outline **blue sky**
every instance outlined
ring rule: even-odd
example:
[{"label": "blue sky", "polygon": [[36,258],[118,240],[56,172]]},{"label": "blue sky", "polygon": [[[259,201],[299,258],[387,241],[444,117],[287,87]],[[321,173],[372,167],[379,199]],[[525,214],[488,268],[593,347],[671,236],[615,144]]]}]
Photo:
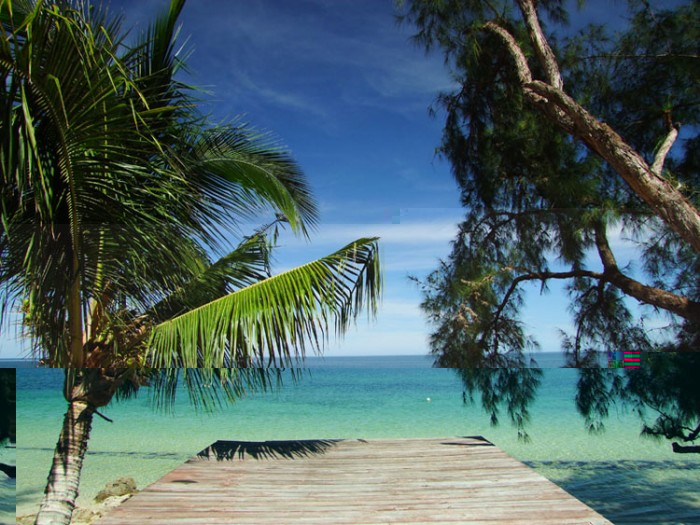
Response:
[{"label": "blue sky", "polygon": [[[331,252],[360,236],[380,236],[385,276],[384,300],[376,322],[362,322],[340,343],[331,343],[325,355],[426,354],[429,329],[419,309],[420,293],[407,275],[425,276],[447,253],[463,210],[459,207],[458,191],[446,163],[433,154],[440,140],[443,116],[429,117],[428,109],[439,92],[454,86],[438,54],[428,56],[409,41],[411,28],[397,25],[392,0],[189,0],[182,15],[181,43],[189,53],[187,82],[206,89],[204,110],[219,122],[238,118],[274,135],[290,150],[307,176],[321,209],[321,224],[309,243],[284,235],[276,255],[278,272]],[[553,294],[540,299],[535,293],[523,318],[546,350],[557,350],[556,327],[566,327],[568,320],[563,302]],[[167,7],[169,0],[110,0],[111,9],[125,14],[127,26],[143,29],[154,14]],[[13,357],[21,352],[19,343],[4,333],[0,357]],[[595,4],[584,13],[586,18],[609,14],[609,2]]]}]

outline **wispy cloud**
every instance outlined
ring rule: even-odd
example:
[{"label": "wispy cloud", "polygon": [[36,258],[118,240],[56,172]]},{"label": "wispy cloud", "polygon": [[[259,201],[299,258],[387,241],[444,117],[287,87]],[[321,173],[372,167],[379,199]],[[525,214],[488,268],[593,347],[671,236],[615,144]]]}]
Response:
[{"label": "wispy cloud", "polygon": [[375,236],[380,238],[382,243],[386,245],[398,245],[419,247],[425,244],[445,243],[453,240],[457,232],[457,225],[452,222],[429,222],[425,223],[370,224],[360,224],[340,225],[334,224],[322,226],[319,232],[312,237],[313,242],[326,243],[341,241],[346,238],[348,242],[354,239],[365,236]]},{"label": "wispy cloud", "polygon": [[[213,16],[210,3],[194,2],[187,5],[184,20],[184,33],[192,35],[195,49],[193,68],[217,71],[217,91],[225,86],[263,97],[278,106],[303,113],[310,111],[314,117],[329,118],[340,109],[339,102],[349,106],[363,105],[396,112],[417,111],[423,114],[434,95],[452,85],[439,57],[428,57],[409,42],[408,32],[398,28],[394,22],[391,5],[374,1],[336,1],[331,2],[315,1],[295,2],[293,7],[277,2],[243,2],[220,4]],[[275,85],[285,85],[283,93]],[[328,85],[328,78],[334,78],[333,85]],[[198,42],[207,42],[205,49]],[[206,39],[197,36],[206,34]]]},{"label": "wispy cloud", "polygon": [[292,111],[298,111],[308,115],[312,115],[324,118],[328,117],[328,112],[318,103],[300,93],[295,93],[284,90],[279,90],[269,85],[260,84],[264,79],[253,80],[250,75],[242,71],[238,71],[235,75],[236,83],[239,89],[246,90],[261,102],[269,106],[275,106]]}]

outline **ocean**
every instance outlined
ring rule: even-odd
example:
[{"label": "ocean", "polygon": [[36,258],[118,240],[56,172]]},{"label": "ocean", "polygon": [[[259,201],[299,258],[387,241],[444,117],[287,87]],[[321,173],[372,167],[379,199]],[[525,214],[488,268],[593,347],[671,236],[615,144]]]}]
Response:
[{"label": "ocean", "polygon": [[[636,415],[613,410],[602,435],[589,435],[573,404],[577,369],[546,368],[538,396],[531,408],[530,442],[522,442],[504,413],[500,425],[493,427],[481,406],[463,404],[463,385],[454,370],[431,368],[432,359],[420,356],[402,357],[347,357],[309,358],[308,369],[296,382],[288,378],[282,387],[272,392],[252,394],[212,414],[196,413],[182,390],[170,414],[153,408],[147,389],[138,398],[110,405],[101,411],[114,423],[96,417],[84,466],[79,504],[88,504],[106,483],[122,476],[132,476],[141,488],[154,481],[218,439],[261,441],[259,440],[355,438],[369,439],[482,435],[513,456],[531,466],[617,524],[700,524],[700,456],[673,454],[669,443],[639,437],[641,424]],[[62,371],[19,367],[17,371],[17,408],[18,456],[17,516],[37,511],[65,408],[61,393]],[[559,355],[539,355],[539,366],[557,366],[562,363]]]}]

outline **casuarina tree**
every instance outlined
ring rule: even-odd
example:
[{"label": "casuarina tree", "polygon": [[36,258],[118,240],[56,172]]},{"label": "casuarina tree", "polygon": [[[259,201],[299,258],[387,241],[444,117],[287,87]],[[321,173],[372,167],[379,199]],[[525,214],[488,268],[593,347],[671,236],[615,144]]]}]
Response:
[{"label": "casuarina tree", "polygon": [[[562,0],[445,0],[409,0],[400,3],[403,21],[415,25],[417,43],[443,52],[458,88],[439,97],[435,108],[447,114],[440,152],[450,162],[467,213],[448,259],[423,282],[424,309],[435,326],[431,346],[444,366],[472,366],[497,360],[497,353],[520,352],[538,342],[525,330],[520,317],[527,285],[538,284],[544,292],[554,280],[564,284],[570,298],[573,332],[562,334],[562,346],[569,351],[571,366],[592,365],[595,351],[651,350],[678,341],[678,348],[696,349],[700,318],[700,181],[698,173],[700,61],[697,51],[700,5],[693,1],[667,8],[665,3],[629,1],[627,17],[617,25],[590,25],[576,32],[567,28],[569,13]],[[634,267],[622,262],[620,238],[633,253]]]}]

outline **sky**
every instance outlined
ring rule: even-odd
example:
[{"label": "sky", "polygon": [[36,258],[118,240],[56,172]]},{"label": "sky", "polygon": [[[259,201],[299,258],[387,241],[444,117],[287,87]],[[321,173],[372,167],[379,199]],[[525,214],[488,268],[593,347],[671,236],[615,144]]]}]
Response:
[{"label": "sky", "polygon": [[[189,0],[182,14],[180,39],[184,53],[189,53],[186,81],[205,90],[202,107],[217,123],[239,119],[278,138],[304,170],[321,211],[321,223],[308,242],[285,234],[275,254],[277,272],[328,254],[360,237],[379,236],[385,283],[383,301],[375,321],[360,320],[341,342],[331,342],[324,355],[400,355],[428,353],[429,328],[420,310],[421,293],[408,276],[425,277],[448,253],[464,211],[459,207],[459,193],[447,163],[434,154],[439,145],[444,115],[430,116],[429,110],[439,92],[455,88],[439,54],[428,55],[410,41],[412,27],[398,25],[393,0]],[[566,328],[569,323],[564,303],[553,294],[542,298],[533,293],[522,318],[532,333],[536,333],[543,350],[558,350],[557,328]],[[168,7],[169,0],[110,0],[110,9],[124,14],[126,27],[143,30],[153,15]],[[0,359],[22,355],[22,345],[7,331],[0,337]],[[610,16],[610,2],[594,2],[576,20]]]}]

